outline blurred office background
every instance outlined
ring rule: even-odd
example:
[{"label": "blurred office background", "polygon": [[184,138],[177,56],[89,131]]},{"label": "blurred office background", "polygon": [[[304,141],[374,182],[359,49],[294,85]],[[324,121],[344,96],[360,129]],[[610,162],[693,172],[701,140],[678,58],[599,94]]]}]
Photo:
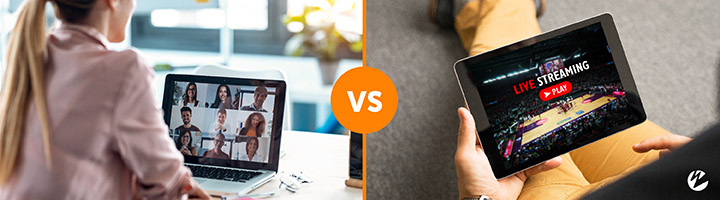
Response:
[{"label": "blurred office background", "polygon": [[[129,25],[127,39],[121,43],[112,44],[111,49],[123,49],[133,46],[140,50],[156,69],[155,87],[159,106],[165,76],[169,73],[192,73],[196,66],[203,64],[217,64],[240,70],[280,69],[285,72],[288,85],[292,130],[334,133],[341,133],[345,131],[333,117],[330,105],[330,95],[333,83],[339,75],[352,68],[362,66],[362,0],[139,0],[134,14]],[[4,66],[8,35],[14,25],[18,8],[23,0],[0,0],[0,42]],[[53,26],[55,21],[52,9],[47,9],[48,26]]]}]

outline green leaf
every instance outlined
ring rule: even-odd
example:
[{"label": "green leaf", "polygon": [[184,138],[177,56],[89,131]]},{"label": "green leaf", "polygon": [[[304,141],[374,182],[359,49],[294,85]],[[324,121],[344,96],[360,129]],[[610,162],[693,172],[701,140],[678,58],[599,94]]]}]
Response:
[{"label": "green leaf", "polygon": [[350,43],[349,47],[351,51],[356,52],[361,52],[363,48],[363,44],[362,40],[361,40],[354,42]]},{"label": "green leaf", "polygon": [[154,66],[154,70],[157,71],[167,71],[172,70],[172,66],[168,64],[157,64]]}]

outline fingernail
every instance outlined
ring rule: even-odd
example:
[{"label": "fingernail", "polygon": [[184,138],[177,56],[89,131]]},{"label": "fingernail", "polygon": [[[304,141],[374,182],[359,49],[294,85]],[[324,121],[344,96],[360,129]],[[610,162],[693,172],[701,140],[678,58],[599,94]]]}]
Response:
[{"label": "fingernail", "polygon": [[184,194],[190,192],[188,191],[192,190],[192,186],[191,184],[187,184],[182,188],[181,193],[183,193]]},{"label": "fingernail", "polygon": [[463,107],[458,108],[458,114],[459,118],[461,121],[464,120],[463,112],[462,111],[461,112],[462,108]]}]

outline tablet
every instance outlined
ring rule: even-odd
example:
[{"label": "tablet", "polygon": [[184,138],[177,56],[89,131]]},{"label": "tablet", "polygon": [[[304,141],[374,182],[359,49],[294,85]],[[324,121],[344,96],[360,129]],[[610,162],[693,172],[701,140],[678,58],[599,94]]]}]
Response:
[{"label": "tablet", "polygon": [[496,178],[503,178],[643,122],[646,116],[611,15],[606,13],[493,50],[457,61],[454,68],[467,107],[475,118],[479,139],[488,158]]}]

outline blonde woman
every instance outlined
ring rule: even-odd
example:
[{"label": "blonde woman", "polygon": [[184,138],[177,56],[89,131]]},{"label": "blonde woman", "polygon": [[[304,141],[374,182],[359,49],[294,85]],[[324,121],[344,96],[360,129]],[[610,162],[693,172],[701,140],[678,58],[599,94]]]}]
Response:
[{"label": "blonde woman", "polygon": [[258,153],[257,151],[259,148],[259,141],[257,137],[248,137],[246,141],[246,152],[245,154],[240,156],[239,160],[249,161],[254,162],[263,162],[264,160],[264,156]]},{"label": "blonde woman", "polygon": [[[132,198],[163,199],[177,199],[187,195],[207,199],[207,195],[192,178],[189,170],[183,166],[183,158],[167,135],[168,130],[163,121],[161,112],[154,102],[151,83],[154,72],[134,50],[112,51],[107,48],[108,42],[119,42],[125,39],[125,28],[135,7],[136,0],[26,0],[19,10],[18,20],[9,38],[8,57],[0,102],[0,181],[0,199],[128,199]],[[62,22],[60,26],[46,35],[45,28],[45,6],[49,2],[55,7],[56,16]]]},{"label": "blonde woman", "polygon": [[243,128],[239,130],[238,136],[258,137],[262,137],[262,136],[265,131],[265,126],[266,124],[264,116],[260,113],[259,112],[255,112],[255,113],[250,114],[246,120]]}]

